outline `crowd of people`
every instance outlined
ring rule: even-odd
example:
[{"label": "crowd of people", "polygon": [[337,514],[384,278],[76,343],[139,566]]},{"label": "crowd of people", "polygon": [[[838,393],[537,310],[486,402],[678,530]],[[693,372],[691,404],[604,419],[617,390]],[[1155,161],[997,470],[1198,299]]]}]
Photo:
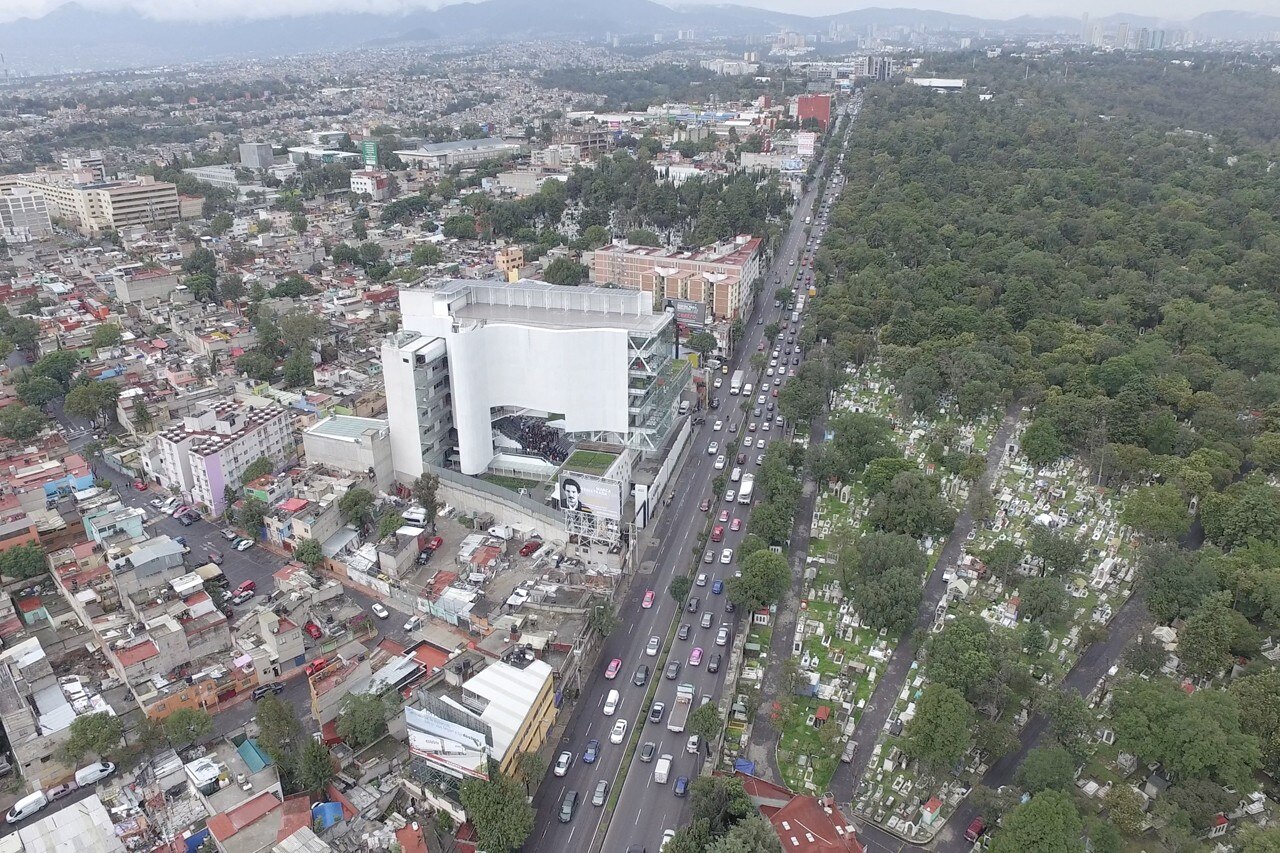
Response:
[{"label": "crowd of people", "polygon": [[563,433],[550,427],[542,420],[526,416],[515,416],[503,420],[509,427],[503,431],[520,444],[524,451],[557,463],[564,462],[573,448]]}]

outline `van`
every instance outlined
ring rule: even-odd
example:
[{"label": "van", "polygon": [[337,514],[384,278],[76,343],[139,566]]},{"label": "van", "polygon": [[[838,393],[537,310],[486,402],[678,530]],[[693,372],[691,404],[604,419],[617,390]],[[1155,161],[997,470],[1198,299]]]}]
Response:
[{"label": "van", "polygon": [[753,390],[753,386],[750,382],[744,385],[742,392],[742,396],[750,396]]},{"label": "van", "polygon": [[686,400],[680,402],[679,411],[679,415],[685,415],[689,412],[690,408],[690,402]]},{"label": "van", "polygon": [[979,816],[974,818],[966,830],[964,837],[966,841],[973,843],[977,841],[986,832],[986,826],[983,817]]},{"label": "van", "polygon": [[616,712],[618,704],[620,700],[620,695],[618,690],[612,688],[607,695],[604,703],[603,710],[604,715],[611,716]]},{"label": "van", "polygon": [[660,784],[664,784],[668,781],[669,773],[673,759],[670,754],[663,754],[655,765],[654,772],[654,781]]},{"label": "van", "polygon": [[106,761],[101,761],[79,769],[75,774],[75,782],[82,787],[91,785],[108,777],[115,771],[116,767],[113,763]]},{"label": "van", "polygon": [[16,824],[32,816],[47,806],[49,800],[43,791],[38,791],[18,800],[6,815],[6,822],[10,824]]}]

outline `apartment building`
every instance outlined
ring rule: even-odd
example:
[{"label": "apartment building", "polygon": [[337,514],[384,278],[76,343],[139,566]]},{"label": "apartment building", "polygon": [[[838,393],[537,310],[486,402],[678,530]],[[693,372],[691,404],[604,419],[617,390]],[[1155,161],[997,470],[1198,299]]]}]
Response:
[{"label": "apartment building", "polygon": [[180,216],[178,193],[175,185],[146,176],[127,181],[85,183],[80,180],[87,172],[50,172],[19,176],[17,185],[43,192],[50,216],[56,216],[89,236],[110,230],[118,231],[131,226],[161,224],[177,221]]},{"label": "apartment building", "polygon": [[386,199],[390,196],[391,180],[391,174],[382,170],[366,169],[351,172],[350,189],[353,194],[366,194],[374,201],[381,201]]},{"label": "apartment building", "polygon": [[303,446],[308,462],[348,473],[372,477],[380,490],[390,490],[394,475],[389,424],[386,419],[362,418],[336,414],[318,423],[303,432]]},{"label": "apartment building", "polygon": [[225,401],[172,425],[157,437],[161,467],[159,473],[161,484],[166,487],[177,487],[185,500],[200,506],[212,515],[221,516],[227,508],[226,494],[242,487],[245,468],[264,456],[278,467],[295,456],[291,419],[287,411],[278,404],[255,409],[239,402]]},{"label": "apartment building", "polygon": [[617,243],[583,254],[583,262],[589,269],[591,281],[641,290],[653,296],[655,309],[662,308],[665,299],[682,299],[701,303],[713,319],[730,321],[749,314],[753,284],[762,272],[762,239],[741,234],[733,240],[693,250],[674,250]]},{"label": "apartment building", "polygon": [[52,234],[52,224],[44,192],[26,187],[16,187],[0,195],[0,227],[6,240],[24,242]]},{"label": "apartment building", "polygon": [[179,286],[179,275],[164,268],[146,267],[139,265],[130,265],[111,272],[116,299],[124,303],[133,303],[167,299]]}]

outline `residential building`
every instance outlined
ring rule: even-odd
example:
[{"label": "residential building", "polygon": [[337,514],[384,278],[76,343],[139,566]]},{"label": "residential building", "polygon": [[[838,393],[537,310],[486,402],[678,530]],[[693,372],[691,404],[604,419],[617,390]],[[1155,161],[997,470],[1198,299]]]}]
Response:
[{"label": "residential building", "polygon": [[57,853],[72,848],[83,853],[125,853],[126,847],[114,824],[111,816],[97,793],[93,793],[88,797],[78,800],[74,807],[59,809],[36,819],[31,819],[17,827],[6,844],[15,846],[0,846],[7,853],[18,850],[22,853]]},{"label": "residential building", "polygon": [[392,176],[388,172],[375,169],[364,169],[351,172],[350,189],[352,193],[361,194],[366,194],[374,201],[382,201],[390,197]]},{"label": "residential building", "polygon": [[636,246],[621,241],[584,254],[583,263],[588,266],[591,281],[638,289],[651,294],[655,308],[662,307],[667,299],[682,299],[700,303],[715,320],[731,320],[747,316],[750,312],[753,282],[762,274],[762,239],[741,235],[733,240],[694,250],[681,250]]},{"label": "residential building", "polygon": [[60,159],[60,164],[63,170],[68,172],[87,171],[92,172],[96,181],[106,181],[107,176],[105,162],[103,154],[100,150],[93,150],[82,156],[63,154]]},{"label": "residential building", "polygon": [[0,230],[7,241],[23,242],[52,234],[52,224],[44,192],[28,187],[18,186],[0,195]]},{"label": "residential building", "polygon": [[494,138],[475,139],[429,144],[416,149],[394,151],[396,155],[407,164],[423,169],[438,170],[456,166],[466,166],[475,165],[488,160],[504,160],[516,155],[521,149],[521,145]]},{"label": "residential building", "polygon": [[495,254],[494,265],[507,281],[514,282],[519,278],[519,274],[524,265],[524,257],[523,248],[516,245],[501,247]]},{"label": "residential building", "polygon": [[180,287],[178,274],[165,268],[148,267],[140,264],[132,264],[112,271],[112,280],[117,300],[124,303],[152,302],[158,300],[165,300]]},{"label": "residential building", "polygon": [[212,515],[221,516],[227,508],[227,495],[243,486],[242,476],[246,468],[260,458],[267,458],[278,468],[295,456],[290,415],[278,405],[256,408],[227,400],[174,424],[157,436],[161,460],[160,481],[164,487],[177,487],[185,500],[203,507]]},{"label": "residential building", "polygon": [[380,490],[386,491],[391,488],[394,474],[389,423],[386,419],[360,418],[343,415],[336,415],[321,421],[303,432],[303,447],[308,462],[345,472],[371,477]]},{"label": "residential building", "polygon": [[796,117],[801,124],[810,119],[815,119],[824,131],[830,126],[831,118],[832,96],[825,94],[802,94],[797,97],[796,108]]},{"label": "residential building", "polygon": [[733,775],[741,780],[748,796],[764,818],[772,825],[779,838],[784,851],[800,853],[864,853],[865,848],[857,838],[854,826],[845,819],[829,794],[821,798],[793,793],[785,787],[739,771]]},{"label": "residential building", "polygon": [[274,158],[273,147],[268,143],[240,143],[238,147],[241,164],[245,167],[256,170],[268,170],[274,165]]}]

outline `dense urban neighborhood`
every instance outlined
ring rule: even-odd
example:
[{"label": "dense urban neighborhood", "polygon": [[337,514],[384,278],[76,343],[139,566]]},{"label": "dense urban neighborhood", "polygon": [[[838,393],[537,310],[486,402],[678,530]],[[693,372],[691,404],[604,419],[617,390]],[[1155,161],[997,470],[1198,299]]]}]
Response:
[{"label": "dense urban neighborhood", "polygon": [[[618,10],[594,24],[555,13],[515,38],[493,1],[421,19],[455,31],[375,38],[377,15],[350,13],[345,47],[320,12],[273,54],[225,22],[181,64],[169,52],[107,55],[115,14],[72,6],[0,26],[17,41],[0,92],[0,853],[320,853],[364,850],[726,853],[1280,851],[1280,111],[1280,19],[1260,15],[1238,36],[1225,17],[1176,25],[1145,18],[975,20],[761,17],[763,10],[661,11],[647,30]],[[103,32],[101,43],[54,58],[32,52],[50,26]],[[180,32],[171,20],[136,17],[134,38]]]}]

